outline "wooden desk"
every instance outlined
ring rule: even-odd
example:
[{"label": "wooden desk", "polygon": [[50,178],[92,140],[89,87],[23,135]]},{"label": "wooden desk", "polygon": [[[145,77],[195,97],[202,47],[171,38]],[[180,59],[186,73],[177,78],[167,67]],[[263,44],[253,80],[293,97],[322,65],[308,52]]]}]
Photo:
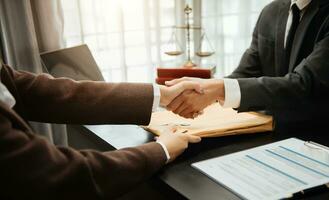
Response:
[{"label": "wooden desk", "polygon": [[[219,156],[262,145],[298,135],[294,133],[288,135],[276,133],[263,133],[261,134],[239,136],[233,136],[220,138],[204,139],[201,144],[192,145],[181,157],[171,164],[163,168],[155,177],[163,183],[162,187],[167,186],[170,192],[175,193],[170,195],[180,199],[184,198],[191,199],[215,200],[222,199],[229,199],[234,200],[239,198],[231,192],[213,181],[191,167],[191,163]],[[74,129],[74,137],[84,138],[85,142],[88,143],[89,147],[101,150],[121,149],[121,148],[137,146],[153,140],[153,135],[137,126],[123,126],[101,125],[99,126],[71,126],[70,129]],[[325,145],[329,145],[329,136],[313,133],[300,135],[298,138],[305,140],[312,140]],[[305,198],[309,199],[329,199],[329,192],[317,194],[313,194]],[[72,144],[74,146],[79,144]]]}]

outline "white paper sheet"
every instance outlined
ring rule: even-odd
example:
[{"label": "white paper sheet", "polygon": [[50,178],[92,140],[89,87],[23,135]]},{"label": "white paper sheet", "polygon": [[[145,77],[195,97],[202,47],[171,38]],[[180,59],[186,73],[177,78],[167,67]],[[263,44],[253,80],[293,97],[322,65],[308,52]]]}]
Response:
[{"label": "white paper sheet", "polygon": [[193,167],[199,170],[217,182],[231,190],[242,198],[254,200],[276,199],[280,199],[288,197],[297,192],[317,186],[329,183],[329,151],[317,146],[305,145],[304,141],[294,138],[286,140],[224,156],[192,164]]}]

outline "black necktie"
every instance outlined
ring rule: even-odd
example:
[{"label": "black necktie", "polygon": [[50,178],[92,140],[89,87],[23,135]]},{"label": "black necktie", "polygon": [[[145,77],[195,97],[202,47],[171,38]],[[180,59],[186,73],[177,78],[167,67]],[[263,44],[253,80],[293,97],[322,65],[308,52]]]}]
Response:
[{"label": "black necktie", "polygon": [[296,4],[293,4],[291,8],[292,10],[293,18],[290,30],[289,31],[286,42],[285,55],[285,64],[284,68],[285,70],[285,74],[288,72],[289,68],[290,58],[293,44],[295,36],[298,26],[300,22],[301,14],[300,16],[301,12],[299,9]]}]

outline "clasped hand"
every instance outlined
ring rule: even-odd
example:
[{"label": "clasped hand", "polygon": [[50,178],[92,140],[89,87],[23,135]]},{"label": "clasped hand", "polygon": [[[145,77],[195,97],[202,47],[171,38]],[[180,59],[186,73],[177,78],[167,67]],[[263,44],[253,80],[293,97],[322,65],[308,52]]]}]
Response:
[{"label": "clasped hand", "polygon": [[165,86],[160,86],[161,96],[160,105],[177,114],[185,118],[194,118],[201,114],[204,109],[210,105],[217,101],[224,101],[224,96],[225,96],[223,80],[207,79],[190,78],[184,77],[185,78],[176,79],[171,81],[167,81]]},{"label": "clasped hand", "polygon": [[[222,80],[210,80],[191,78],[182,78],[167,82],[166,81],[166,86],[160,86],[160,90],[161,96],[160,101],[160,105],[177,114],[183,117],[188,118],[194,118],[198,116],[205,108],[216,101],[224,101],[224,88]],[[170,156],[170,161],[174,160],[180,154],[187,148],[189,143],[197,143],[201,141],[201,137],[178,131],[174,128],[176,127],[171,127],[171,129],[166,130],[165,129],[157,139],[157,141],[165,145],[167,149]]]}]

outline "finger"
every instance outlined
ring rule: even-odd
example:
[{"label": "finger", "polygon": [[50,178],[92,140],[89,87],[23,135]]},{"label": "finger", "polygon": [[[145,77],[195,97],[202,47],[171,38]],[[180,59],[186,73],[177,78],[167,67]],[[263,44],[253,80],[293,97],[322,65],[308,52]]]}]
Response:
[{"label": "finger", "polygon": [[163,131],[163,133],[168,134],[175,133],[176,132],[178,128],[177,125],[171,124],[169,124]]},{"label": "finger", "polygon": [[185,118],[188,119],[194,119],[194,118],[193,114],[188,114],[184,116],[181,116]]},{"label": "finger", "polygon": [[192,118],[193,120],[193,113],[194,113],[192,108],[188,107],[187,108],[183,110],[184,111],[177,113],[181,116],[187,118]]},{"label": "finger", "polygon": [[185,118],[190,119],[194,119],[198,117],[198,115],[193,112],[190,113],[185,116]]},{"label": "finger", "polygon": [[177,79],[176,79],[169,81],[165,81],[165,85],[168,86],[172,86],[177,84],[183,81],[184,81],[185,77]]},{"label": "finger", "polygon": [[176,110],[173,110],[173,112],[182,116],[183,116],[181,113],[190,108],[189,107],[186,103],[183,102]]},{"label": "finger", "polygon": [[187,134],[189,144],[190,143],[197,143],[201,141],[201,137],[193,135],[191,135]]},{"label": "finger", "polygon": [[191,113],[193,117],[194,118],[198,118],[196,117],[200,116],[200,113],[198,112],[194,113]]},{"label": "finger", "polygon": [[176,134],[180,134],[185,135],[185,132],[186,134],[188,130],[184,129],[181,129],[177,131]]},{"label": "finger", "polygon": [[202,111],[193,111],[195,112],[191,113],[193,116],[193,118],[196,118],[202,115],[203,115],[204,112]]},{"label": "finger", "polygon": [[184,103],[184,98],[181,96],[179,96],[175,98],[171,103],[167,105],[167,109],[171,111],[176,110],[178,108],[179,108],[180,105]]},{"label": "finger", "polygon": [[170,127],[170,131],[174,133],[177,131],[178,127],[177,125],[173,125]]},{"label": "finger", "polygon": [[173,133],[175,133],[178,129],[178,125],[174,124],[172,124],[171,126],[170,124],[169,130]]}]

